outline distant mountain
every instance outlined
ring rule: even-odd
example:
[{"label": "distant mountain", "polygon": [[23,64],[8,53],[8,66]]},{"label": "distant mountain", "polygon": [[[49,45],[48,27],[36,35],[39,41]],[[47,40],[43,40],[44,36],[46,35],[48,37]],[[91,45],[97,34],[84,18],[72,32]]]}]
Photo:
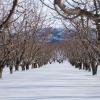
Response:
[{"label": "distant mountain", "polygon": [[64,33],[65,35],[64,29],[60,28],[45,28],[41,30],[38,32],[38,40],[41,41],[44,39],[46,34],[48,34],[47,41],[49,43],[58,43],[63,41],[64,39]]}]

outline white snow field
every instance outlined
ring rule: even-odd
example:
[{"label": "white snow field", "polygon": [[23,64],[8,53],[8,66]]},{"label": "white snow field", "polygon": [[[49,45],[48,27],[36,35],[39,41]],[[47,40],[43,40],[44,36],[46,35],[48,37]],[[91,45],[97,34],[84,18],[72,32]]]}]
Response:
[{"label": "white snow field", "polygon": [[62,64],[55,63],[46,65],[38,69],[35,69],[23,72],[14,72],[13,76],[12,74],[11,76],[7,70],[5,70],[2,80],[1,78],[0,80],[0,100],[100,100],[100,69],[98,70],[98,74],[97,76],[93,76],[92,77],[91,72],[84,71],[76,69],[69,64],[68,62],[65,62]]}]

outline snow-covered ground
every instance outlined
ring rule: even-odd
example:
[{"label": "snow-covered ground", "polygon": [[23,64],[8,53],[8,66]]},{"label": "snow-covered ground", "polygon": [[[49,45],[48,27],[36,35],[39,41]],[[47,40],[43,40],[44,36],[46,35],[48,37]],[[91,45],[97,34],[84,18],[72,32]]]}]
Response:
[{"label": "snow-covered ground", "polygon": [[35,69],[23,72],[14,72],[13,76],[12,74],[11,76],[8,71],[6,72],[4,72],[3,77],[0,81],[0,100],[100,100],[100,70],[98,70],[98,75],[96,76],[92,76],[90,72],[83,71],[79,71],[79,70],[74,68],[67,62],[66,62],[62,64],[55,63],[50,65],[51,64],[49,64],[38,69]]}]

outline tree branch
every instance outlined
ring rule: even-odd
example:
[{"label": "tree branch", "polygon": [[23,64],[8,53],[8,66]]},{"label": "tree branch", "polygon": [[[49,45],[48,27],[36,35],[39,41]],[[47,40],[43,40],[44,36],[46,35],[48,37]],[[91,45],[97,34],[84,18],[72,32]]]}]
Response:
[{"label": "tree branch", "polygon": [[10,12],[7,17],[0,25],[0,30],[7,24],[14,12],[18,2],[18,0],[13,0],[13,5],[10,11]]},{"label": "tree branch", "polygon": [[[71,16],[71,15],[75,16],[76,14],[76,17],[75,18],[81,15],[81,16],[85,16],[88,17],[88,18],[96,21],[96,20],[100,19],[100,14],[97,16],[90,11],[85,10],[87,9],[82,9],[79,7],[74,8],[76,9],[71,9],[67,8],[64,4],[64,0],[54,0],[54,5],[56,9],[57,12],[59,12],[56,6],[58,6],[59,7],[61,11],[60,12],[62,11],[66,17],[67,19],[67,16]],[[61,14],[60,13],[60,15],[61,15]],[[62,14],[62,16],[63,16],[63,15]],[[71,17],[71,19],[72,19],[72,18]]]}]

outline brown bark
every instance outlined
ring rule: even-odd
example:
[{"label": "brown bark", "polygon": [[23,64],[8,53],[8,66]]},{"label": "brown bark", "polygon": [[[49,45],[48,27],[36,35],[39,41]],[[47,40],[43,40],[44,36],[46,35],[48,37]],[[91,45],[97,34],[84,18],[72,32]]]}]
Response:
[{"label": "brown bark", "polygon": [[10,74],[13,74],[13,65],[11,65],[9,66]]},{"label": "brown bark", "polygon": [[[66,15],[66,18],[71,19],[81,16],[84,16],[95,21],[95,20],[99,19],[100,21],[100,17],[99,13],[98,16],[94,16],[96,15],[91,12],[86,10],[87,9],[82,9],[79,7],[77,7],[73,9],[70,8],[70,9],[66,7],[65,8],[64,2],[61,2],[64,0],[59,0],[59,3],[58,0],[54,0],[54,5],[56,9],[56,5],[62,10],[65,15],[62,14],[63,17],[65,18]],[[67,17],[70,15],[74,15],[77,17],[69,18]],[[55,10],[61,15],[57,9]]]},{"label": "brown bark", "polygon": [[4,68],[0,67],[0,78],[2,78],[2,75],[3,69]]},{"label": "brown bark", "polygon": [[94,64],[96,63],[95,62],[91,62],[92,74],[92,75],[96,75],[97,74],[97,70],[98,66]]},{"label": "brown bark", "polygon": [[0,25],[0,29],[2,29],[5,25],[6,27],[6,25],[9,21],[14,12],[18,2],[18,0],[13,0],[13,5],[10,11],[10,12],[7,17]]},{"label": "brown bark", "polygon": [[32,69],[35,68],[37,68],[37,63],[33,62],[35,63],[32,63]]},{"label": "brown bark", "polygon": [[26,66],[26,70],[29,70],[29,63],[27,63]]},{"label": "brown bark", "polygon": [[22,71],[25,71],[25,65],[21,65]]}]

